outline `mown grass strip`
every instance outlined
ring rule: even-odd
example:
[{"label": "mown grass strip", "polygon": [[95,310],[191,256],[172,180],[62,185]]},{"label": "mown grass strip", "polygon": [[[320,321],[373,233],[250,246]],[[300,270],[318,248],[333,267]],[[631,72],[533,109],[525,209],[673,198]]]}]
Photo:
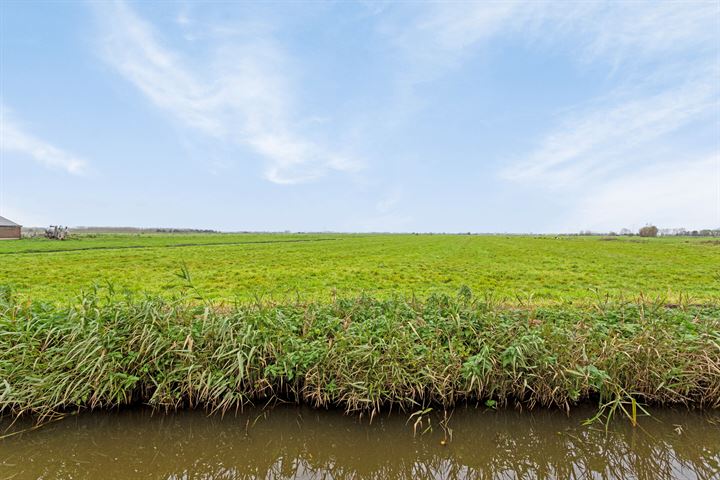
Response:
[{"label": "mown grass strip", "polygon": [[254,402],[281,399],[307,403],[316,407],[340,406],[350,412],[376,412],[387,407],[413,411],[435,404],[448,409],[461,402],[569,408],[581,401],[596,401],[601,413],[624,412],[635,420],[638,404],[671,405],[717,408],[720,404],[720,305],[681,305],[669,309],[663,301],[605,301],[589,307],[556,306],[511,308],[496,304],[491,296],[475,297],[465,288],[456,296],[434,295],[422,300],[400,297],[383,300],[363,296],[326,303],[270,303],[212,304],[182,294],[173,298],[121,295],[103,289],[86,293],[68,306],[21,300],[6,292],[0,295],[0,412],[14,416],[32,414],[45,421],[71,409],[102,408],[138,403],[167,408],[191,407],[223,412]]}]

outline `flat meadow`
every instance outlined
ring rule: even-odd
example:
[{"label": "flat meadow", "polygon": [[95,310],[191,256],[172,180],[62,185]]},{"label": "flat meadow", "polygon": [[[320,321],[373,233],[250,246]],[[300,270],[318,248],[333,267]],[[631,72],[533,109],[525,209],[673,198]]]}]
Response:
[{"label": "flat meadow", "polygon": [[448,410],[459,404],[537,406],[568,409],[588,400],[598,405],[598,417],[624,414],[635,424],[645,405],[681,405],[705,408],[720,408],[720,245],[714,240],[691,238],[655,238],[438,235],[227,234],[219,235],[82,235],[63,242],[34,239],[0,243],[0,413],[51,419],[68,411],[142,404],[166,408],[192,407],[225,412],[254,402],[293,401],[373,415],[386,408],[420,413],[434,404]]},{"label": "flat meadow", "polygon": [[261,297],[281,301],[300,297],[306,300],[329,301],[332,295],[354,295],[365,293],[384,298],[396,295],[423,297],[431,293],[454,293],[463,285],[478,293],[491,292],[509,302],[559,303],[593,299],[605,295],[629,297],[640,295],[665,298],[674,303],[683,295],[700,302],[719,297],[720,289],[720,245],[717,240],[697,238],[670,238],[543,236],[280,234],[169,234],[109,235],[76,235],[64,242],[39,239],[0,242],[0,284],[10,286],[15,293],[27,298],[58,301],[67,300],[95,284],[112,284],[116,289],[157,294],[172,292],[178,284],[178,273],[185,264],[196,287],[204,297],[221,300],[251,300]]}]

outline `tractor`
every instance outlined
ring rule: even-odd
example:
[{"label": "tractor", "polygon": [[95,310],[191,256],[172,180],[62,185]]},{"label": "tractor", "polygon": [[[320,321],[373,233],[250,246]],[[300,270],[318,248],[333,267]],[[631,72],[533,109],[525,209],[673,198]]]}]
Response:
[{"label": "tractor", "polygon": [[45,237],[52,240],[65,240],[68,234],[68,227],[59,225],[52,225],[45,230]]}]

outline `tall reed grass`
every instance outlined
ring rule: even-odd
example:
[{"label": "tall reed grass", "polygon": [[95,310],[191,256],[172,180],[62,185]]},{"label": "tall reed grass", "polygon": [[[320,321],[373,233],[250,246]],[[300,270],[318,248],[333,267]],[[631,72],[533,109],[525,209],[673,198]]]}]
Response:
[{"label": "tall reed grass", "polygon": [[433,405],[449,408],[461,402],[569,408],[580,401],[598,402],[600,414],[622,411],[634,420],[637,404],[672,404],[716,408],[720,405],[720,305],[665,305],[661,301],[603,301],[591,306],[511,307],[494,302],[490,296],[476,298],[465,288],[456,296],[431,296],[425,299],[397,298],[384,301],[364,296],[325,303],[251,303],[216,305],[185,296],[173,298],[120,295],[110,289],[88,292],[67,306],[20,300],[5,290],[0,295],[0,412],[14,416],[31,413],[43,421],[73,409],[109,408],[138,402],[165,408],[191,407],[223,412],[253,403],[281,400],[304,402],[316,407],[336,406],[373,415],[385,407],[413,411]]}]

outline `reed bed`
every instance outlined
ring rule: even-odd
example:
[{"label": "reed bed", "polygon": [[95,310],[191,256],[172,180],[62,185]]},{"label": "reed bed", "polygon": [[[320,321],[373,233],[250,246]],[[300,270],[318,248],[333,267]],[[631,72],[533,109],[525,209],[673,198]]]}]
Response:
[{"label": "reed bed", "polygon": [[65,305],[20,300],[5,290],[0,296],[0,413],[12,416],[31,414],[44,421],[77,409],[109,408],[139,403],[172,409],[186,407],[223,412],[249,405],[280,400],[306,403],[315,407],[338,407],[375,416],[382,408],[417,412],[432,405],[449,408],[459,403],[475,402],[489,406],[557,407],[567,409],[582,401],[597,402],[599,415],[622,411],[634,422],[639,406],[680,404],[695,407],[716,408],[720,406],[720,305],[666,305],[661,301],[606,299],[589,306],[508,306],[494,301],[491,296],[475,296],[465,287],[457,296],[433,295],[421,300],[410,298],[379,299],[363,296],[324,302],[214,304],[185,295],[174,298],[117,294],[110,290],[94,290]]}]

